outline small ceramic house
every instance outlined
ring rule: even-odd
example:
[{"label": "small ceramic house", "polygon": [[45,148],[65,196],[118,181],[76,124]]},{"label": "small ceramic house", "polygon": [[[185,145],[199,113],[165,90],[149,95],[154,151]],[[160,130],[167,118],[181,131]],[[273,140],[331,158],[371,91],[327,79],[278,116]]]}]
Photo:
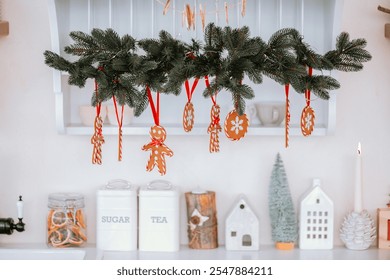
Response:
[{"label": "small ceramic house", "polygon": [[299,236],[299,245],[300,249],[332,249],[333,247],[334,212],[333,202],[323,191],[320,186],[320,179],[314,179],[312,189],[311,187],[307,193],[305,193],[300,203]]},{"label": "small ceramic house", "polygon": [[240,196],[238,200],[234,205],[232,209],[229,213],[226,220],[226,227],[225,234],[226,250],[259,250],[259,221],[257,217],[251,208],[248,204],[244,196]]}]

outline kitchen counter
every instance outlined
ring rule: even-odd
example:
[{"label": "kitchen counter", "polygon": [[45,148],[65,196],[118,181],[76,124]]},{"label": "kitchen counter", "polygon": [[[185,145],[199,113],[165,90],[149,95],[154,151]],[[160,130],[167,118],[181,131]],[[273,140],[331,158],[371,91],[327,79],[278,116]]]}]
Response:
[{"label": "kitchen counter", "polygon": [[346,249],[345,247],[336,247],[331,250],[304,250],[296,249],[289,251],[276,250],[272,245],[262,245],[259,251],[228,251],[222,246],[216,249],[208,250],[198,250],[190,249],[183,244],[178,252],[149,252],[133,251],[129,252],[109,251],[104,252],[97,250],[94,244],[89,244],[82,248],[65,248],[59,249],[46,247],[46,244],[34,243],[27,243],[25,244],[0,244],[0,259],[4,260],[9,259],[33,259],[44,260],[55,259],[59,260],[64,259],[107,260],[390,260],[390,250],[380,249],[373,247],[367,250],[358,251]]}]

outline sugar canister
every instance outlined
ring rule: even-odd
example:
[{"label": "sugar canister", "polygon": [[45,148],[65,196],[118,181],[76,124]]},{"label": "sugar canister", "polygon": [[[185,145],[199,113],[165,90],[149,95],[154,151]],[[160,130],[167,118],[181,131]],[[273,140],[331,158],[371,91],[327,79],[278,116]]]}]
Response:
[{"label": "sugar canister", "polygon": [[179,233],[179,195],[178,188],[174,186],[169,182],[162,180],[156,180],[141,188],[139,192],[139,251],[178,251],[180,246]]},{"label": "sugar canister", "polygon": [[132,251],[137,249],[137,188],[129,182],[125,180],[111,180],[103,187],[97,191],[97,244],[97,248],[103,250],[126,251]]},{"label": "sugar canister", "polygon": [[60,248],[71,247],[79,247],[85,244],[87,240],[86,229],[86,221],[84,211],[84,195],[77,193],[54,193],[49,195],[48,202],[47,231],[47,244],[52,247]]}]

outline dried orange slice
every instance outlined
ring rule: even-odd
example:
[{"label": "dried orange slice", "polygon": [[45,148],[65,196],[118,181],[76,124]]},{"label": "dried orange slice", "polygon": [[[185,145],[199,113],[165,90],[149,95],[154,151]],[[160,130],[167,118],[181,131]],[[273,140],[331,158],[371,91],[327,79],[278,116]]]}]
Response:
[{"label": "dried orange slice", "polygon": [[51,217],[51,227],[61,227],[65,225],[67,221],[67,216],[64,212],[59,210],[55,210],[52,214]]},{"label": "dried orange slice", "polygon": [[81,210],[77,210],[76,213],[76,224],[80,226],[81,228],[85,229],[86,227],[85,219],[84,218],[83,214]]}]

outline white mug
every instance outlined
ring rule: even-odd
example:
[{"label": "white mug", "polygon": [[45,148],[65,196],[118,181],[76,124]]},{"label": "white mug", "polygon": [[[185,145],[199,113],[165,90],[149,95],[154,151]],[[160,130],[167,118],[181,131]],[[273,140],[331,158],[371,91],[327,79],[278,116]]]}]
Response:
[{"label": "white mug", "polygon": [[256,111],[262,125],[265,126],[280,126],[283,121],[285,117],[285,102],[258,102],[260,103],[255,103]]}]

